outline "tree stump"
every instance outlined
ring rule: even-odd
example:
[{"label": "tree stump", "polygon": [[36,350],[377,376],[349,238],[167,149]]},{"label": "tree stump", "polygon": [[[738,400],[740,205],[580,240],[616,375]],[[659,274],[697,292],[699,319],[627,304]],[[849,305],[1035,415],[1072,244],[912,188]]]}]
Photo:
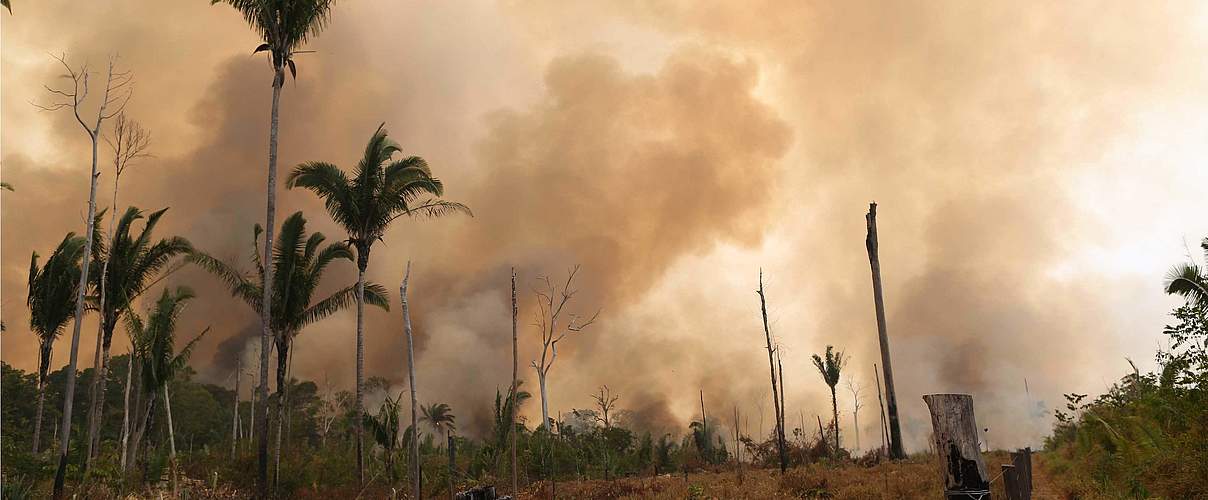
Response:
[{"label": "tree stump", "polygon": [[986,467],[980,453],[972,396],[965,394],[932,394],[922,396],[929,409],[932,421],[935,449],[939,458],[941,479],[947,499],[990,499],[989,478]]},{"label": "tree stump", "polygon": [[1032,482],[1031,451],[1029,447],[1024,449],[1011,453],[1012,465],[1015,472],[1015,484],[1012,490],[1011,483],[1007,483],[1007,495],[1010,500],[1030,500],[1032,492]]}]

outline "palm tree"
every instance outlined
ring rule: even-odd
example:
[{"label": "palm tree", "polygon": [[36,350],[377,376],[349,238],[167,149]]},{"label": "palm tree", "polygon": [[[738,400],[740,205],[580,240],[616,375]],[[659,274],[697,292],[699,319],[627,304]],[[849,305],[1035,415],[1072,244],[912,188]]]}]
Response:
[{"label": "palm tree", "polygon": [[365,415],[365,422],[371,431],[377,444],[383,447],[384,465],[388,473],[392,479],[396,478],[394,466],[394,456],[399,440],[399,413],[402,394],[401,391],[397,398],[391,399],[387,394],[380,408],[377,416]]},{"label": "palm tree", "polygon": [[85,254],[85,239],[69,232],[48,259],[43,267],[38,266],[38,254],[34,252],[31,259],[27,304],[30,309],[30,327],[38,337],[39,347],[39,359],[37,385],[38,397],[32,448],[34,454],[38,454],[45,393],[45,384],[54,342],[62,332],[68,321],[74,318],[77,289],[81,272],[80,263]]},{"label": "palm tree", "polygon": [[[1167,294],[1179,295],[1185,298],[1189,304],[1198,307],[1208,307],[1208,271],[1192,260],[1175,266],[1167,274],[1165,282],[1165,290]],[[1201,245],[1206,263],[1208,263],[1208,236],[1202,240]]]},{"label": "palm tree", "polygon": [[89,415],[89,452],[96,449],[106,397],[110,352],[114,332],[121,317],[135,298],[159,280],[155,277],[169,265],[174,258],[193,251],[189,241],[180,237],[170,237],[153,242],[152,234],[159,221],[168,209],[164,208],[147,215],[141,231],[134,235],[133,225],[144,218],[143,212],[136,207],[129,207],[118,222],[108,245],[94,248],[92,269],[104,271],[89,278],[99,300],[90,301],[100,314],[101,345],[100,360],[94,376]]},{"label": "palm tree", "polygon": [[812,356],[813,363],[830,389],[832,396],[833,422],[835,437],[835,453],[839,453],[840,445],[837,405],[836,388],[840,378],[841,371],[847,360],[847,359],[842,351],[834,352],[833,346],[828,345],[826,349],[825,358],[816,354]]},{"label": "palm tree", "polygon": [[157,398],[162,395],[164,399],[166,414],[168,420],[172,463],[175,468],[174,434],[172,429],[168,385],[187,365],[188,358],[196,344],[210,329],[206,329],[177,352],[175,348],[175,337],[178,318],[187,302],[196,296],[190,288],[181,286],[174,290],[165,289],[150,311],[145,322],[138,314],[132,313],[125,315],[125,323],[135,341],[135,350],[142,361],[140,367],[142,381],[141,386],[145,401],[143,413],[138,420],[133,440],[132,455],[137,457],[137,451],[151,419]]},{"label": "palm tree", "polygon": [[449,462],[448,469],[448,481],[449,495],[452,500],[454,493],[453,483],[454,461],[454,456],[452,446],[451,434],[455,429],[455,418],[449,405],[444,403],[434,403],[427,407],[422,407],[423,419],[426,422],[436,431],[438,435],[443,431],[445,435],[447,445],[450,447],[448,451]]},{"label": "palm tree", "polygon": [[[276,173],[280,96],[284,81],[286,67],[296,79],[295,56],[310,37],[318,35],[327,24],[333,0],[211,0],[211,4],[226,3],[236,9],[248,24],[264,41],[253,52],[268,51],[273,72],[268,161],[265,251],[263,261],[270,261],[274,241]],[[263,295],[261,346],[260,386],[259,390],[262,401],[267,399],[268,360],[272,298],[266,288]],[[267,496],[267,471],[268,449],[267,431],[267,412],[261,412],[256,423],[261,429],[258,445],[258,465],[259,497]],[[269,266],[265,282],[273,282],[272,270]]]},{"label": "palm tree", "polygon": [[[233,266],[201,252],[195,252],[189,259],[217,276],[229,287],[233,295],[243,300],[257,313],[262,313],[263,279],[272,275],[272,301],[277,305],[272,311],[271,330],[274,338],[278,363],[276,375],[277,386],[278,416],[274,460],[278,468],[281,450],[281,425],[284,417],[288,363],[293,340],[307,326],[323,319],[351,305],[357,291],[357,285],[351,283],[318,302],[311,303],[324,272],[333,261],[340,260],[352,261],[353,255],[346,243],[334,243],[323,246],[326,239],[322,233],[306,234],[306,220],[301,212],[295,212],[283,222],[279,239],[273,252],[273,267],[276,271],[269,275],[259,258],[261,226],[256,225],[253,231],[253,257],[255,269],[253,274],[245,273]],[[388,310],[388,298],[384,287],[373,283],[365,284],[365,298],[371,304]]]},{"label": "palm tree", "polygon": [[[350,178],[335,164],[320,162],[308,162],[297,166],[287,179],[287,186],[306,188],[322,198],[331,217],[348,232],[348,241],[357,252],[358,290],[362,288],[372,245],[382,239],[389,224],[402,215],[420,215],[436,217],[458,212],[469,213],[469,209],[462,204],[438,199],[443,193],[443,184],[433,176],[425,160],[414,155],[393,161],[392,156],[401,151],[398,144],[389,139],[383,123],[377,128]],[[363,416],[364,328],[362,291],[358,291],[357,304],[356,357],[356,411]],[[356,425],[358,475],[364,483],[363,455],[362,417],[354,419]],[[408,349],[408,362],[413,365],[413,351]]]}]

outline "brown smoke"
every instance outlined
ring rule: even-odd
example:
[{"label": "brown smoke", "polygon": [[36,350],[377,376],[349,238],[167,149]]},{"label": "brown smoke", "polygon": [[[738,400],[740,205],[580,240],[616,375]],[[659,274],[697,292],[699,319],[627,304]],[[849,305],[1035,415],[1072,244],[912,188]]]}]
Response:
[{"label": "brown smoke", "polygon": [[[604,383],[621,395],[620,405],[652,429],[676,429],[699,414],[698,390],[704,389],[710,415],[728,415],[735,404],[754,421],[761,405],[771,426],[767,369],[755,291],[758,268],[766,268],[773,333],[783,342],[789,418],[829,413],[829,398],[807,357],[833,343],[854,356],[848,373],[865,385],[865,436],[873,436],[871,363],[878,362],[863,236],[867,201],[878,200],[891,341],[909,446],[920,448],[928,430],[919,395],[949,390],[972,391],[995,446],[1032,442],[1044,429],[1023,400],[1023,377],[1031,381],[1031,400],[1055,402],[1062,391],[1095,389],[1119,370],[1123,334],[1160,329],[1114,308],[1158,293],[1155,282],[1169,261],[1154,262],[1152,274],[1066,275],[1080,248],[1102,244],[1112,222],[1076,199],[1080,180],[1093,175],[1107,149],[1125,147],[1146,109],[1196,104],[1189,89],[1204,81],[1191,6],[1131,7],[883,2],[768,2],[713,2],[509,2],[495,6],[342,4],[284,92],[280,173],[305,160],[328,160],[350,169],[376,124],[385,122],[406,153],[427,157],[455,200],[470,204],[477,217],[400,222],[375,249],[368,276],[396,294],[407,259],[413,261],[413,297],[421,402],[448,401],[471,432],[485,427],[494,390],[510,383],[509,267],[520,270],[521,373],[534,397],[524,410],[532,423],[539,419],[539,395],[529,360],[537,355],[531,290],[540,274],[560,280],[569,266],[582,264],[575,312],[603,311],[597,325],[563,344],[549,382],[552,412],[589,407],[591,390]],[[18,189],[3,196],[4,361],[29,370],[35,357],[22,302],[29,252],[46,252],[67,231],[82,231],[88,154],[82,133],[66,114],[39,114],[28,105],[59,72],[43,54],[63,51],[98,68],[108,52],[119,52],[140,83],[130,113],[152,129],[155,155],[124,178],[120,206],[171,207],[158,232],[187,236],[199,247],[247,266],[253,223],[262,222],[269,74],[263,58],[248,55],[257,42],[230,9],[190,3],[119,1],[110,5],[43,2],[4,20],[3,177]],[[226,381],[243,339],[256,336],[256,317],[208,276],[187,268],[168,281],[199,290],[182,325],[215,327],[193,360],[205,380]],[[353,377],[352,313],[341,313],[301,334],[294,364],[296,376],[350,385]],[[388,313],[368,310],[368,374],[406,385],[401,322],[397,305]],[[332,241],[343,235],[308,192],[281,190],[278,219],[298,209]],[[1156,184],[1162,196],[1184,182],[1123,168],[1112,171]],[[326,291],[355,279],[351,264],[330,269]],[[95,323],[87,321],[80,365],[90,366]],[[109,167],[102,155],[101,205],[108,205]],[[1145,298],[1146,316],[1160,318],[1162,305]],[[57,343],[54,364],[66,362],[67,341]],[[164,29],[164,19],[193,19]],[[1138,205],[1129,212],[1165,213]]]}]

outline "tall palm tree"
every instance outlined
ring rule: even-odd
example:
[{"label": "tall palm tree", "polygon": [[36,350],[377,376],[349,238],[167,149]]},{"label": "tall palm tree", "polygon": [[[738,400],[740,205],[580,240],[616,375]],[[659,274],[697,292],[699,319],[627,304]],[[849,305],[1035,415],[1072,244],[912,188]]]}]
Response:
[{"label": "tall palm tree", "polygon": [[[1199,264],[1193,260],[1174,266],[1167,274],[1165,282],[1165,290],[1167,294],[1178,295],[1184,297],[1192,305],[1199,307],[1208,307],[1208,272]],[[1208,265],[1208,236],[1202,240],[1200,245],[1204,253],[1205,265]]]},{"label": "tall palm tree", "polygon": [[169,434],[173,464],[175,460],[174,437],[171,426],[170,402],[168,398],[167,386],[187,365],[188,358],[196,344],[210,329],[205,329],[179,351],[174,347],[178,319],[186,303],[196,296],[190,288],[181,286],[174,290],[165,289],[150,311],[146,320],[134,313],[125,314],[125,322],[134,340],[135,349],[141,360],[141,389],[145,400],[143,412],[138,420],[133,441],[133,456],[137,456],[137,451],[144,435],[159,396],[163,396],[169,424]]},{"label": "tall palm tree", "polygon": [[[418,215],[437,217],[458,212],[470,214],[469,209],[462,204],[439,199],[443,194],[443,184],[433,176],[425,160],[417,156],[409,156],[394,161],[393,156],[401,151],[399,145],[389,138],[383,122],[371,137],[351,178],[334,164],[323,162],[308,162],[297,166],[287,179],[287,186],[306,188],[322,198],[331,217],[348,232],[348,241],[357,252],[358,290],[362,288],[372,245],[383,238],[387,228],[397,217]],[[360,416],[364,414],[363,400],[364,344],[363,293],[358,291],[356,342],[356,410]],[[358,475],[364,481],[362,417],[354,418],[356,426]],[[409,348],[408,363],[413,365],[414,353]]]},{"label": "tall palm tree", "polygon": [[100,314],[101,344],[100,360],[94,376],[89,415],[89,452],[96,449],[106,397],[110,352],[114,332],[122,314],[127,311],[132,301],[160,279],[160,273],[177,257],[193,251],[190,242],[182,237],[170,237],[154,241],[152,234],[167,208],[156,211],[146,216],[142,229],[135,234],[133,225],[144,218],[144,212],[136,207],[129,207],[119,220],[107,245],[103,247],[94,248],[92,270],[105,270],[89,278],[99,300],[90,301]]},{"label": "tall palm tree", "polygon": [[449,495],[451,499],[454,497],[453,479],[454,463],[454,453],[451,447],[452,445],[451,434],[455,429],[455,418],[449,405],[444,403],[434,403],[427,407],[422,407],[423,419],[436,431],[438,435],[443,431],[445,435],[447,445],[450,446],[448,453],[449,460],[448,469],[448,481]]},{"label": "tall palm tree", "polygon": [[[268,161],[265,248],[264,261],[272,260],[270,253],[274,243],[276,173],[280,96],[284,81],[286,67],[296,79],[295,56],[310,37],[318,35],[327,24],[334,0],[211,0],[211,4],[224,3],[234,7],[263,41],[253,52],[267,51],[273,72]],[[268,360],[272,298],[266,288],[262,301],[261,363],[259,392],[262,400],[267,400]],[[267,428],[267,410],[260,413],[256,423],[261,429],[258,445],[258,463],[259,497],[268,496],[267,473],[268,451]],[[272,282],[273,269],[269,266],[265,282]]]},{"label": "tall palm tree", "polygon": [[[271,329],[277,353],[277,388],[278,414],[274,461],[279,466],[281,447],[281,425],[284,417],[288,363],[293,340],[307,326],[323,319],[352,304],[357,291],[357,284],[349,284],[316,303],[312,301],[328,264],[338,260],[352,261],[353,257],[348,245],[342,242],[323,245],[327,238],[321,233],[306,234],[306,220],[301,212],[295,212],[283,222],[279,239],[272,254],[274,273],[268,274],[259,257],[262,228],[257,224],[253,231],[253,249],[254,271],[250,275],[227,263],[201,252],[195,252],[188,259],[214,274],[227,284],[233,295],[244,301],[257,313],[262,313],[263,280],[272,275],[272,302],[276,304],[272,311]],[[387,293],[381,285],[370,283],[365,285],[365,298],[370,304],[389,310]]]},{"label": "tall palm tree", "polygon": [[38,265],[38,254],[34,252],[31,259],[27,304],[30,309],[30,327],[37,336],[39,344],[39,359],[37,385],[38,397],[35,418],[32,452],[38,454],[45,393],[45,383],[49,367],[53,343],[62,332],[68,321],[74,318],[77,289],[81,272],[80,263],[85,254],[86,239],[69,232],[40,269]]},{"label": "tall palm tree", "polygon": [[839,382],[841,370],[846,363],[847,359],[842,351],[835,352],[833,346],[828,345],[825,354],[825,358],[816,354],[812,356],[813,363],[830,389],[832,396],[833,422],[835,437],[835,453],[839,453],[840,445],[837,405],[836,386]]}]

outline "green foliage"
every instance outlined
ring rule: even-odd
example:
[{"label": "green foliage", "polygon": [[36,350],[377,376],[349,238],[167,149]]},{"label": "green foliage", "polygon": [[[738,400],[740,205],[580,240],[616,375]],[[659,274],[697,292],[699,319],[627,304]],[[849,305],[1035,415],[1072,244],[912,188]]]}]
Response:
[{"label": "green foliage", "polygon": [[285,181],[290,188],[299,187],[309,190],[323,199],[330,216],[348,232],[350,244],[358,251],[358,267],[363,270],[368,261],[371,246],[383,237],[386,229],[393,220],[401,216],[420,216],[436,217],[459,212],[469,214],[469,209],[462,204],[439,199],[443,194],[443,185],[439,179],[435,178],[425,160],[417,156],[409,156],[394,160],[394,155],[402,150],[389,136],[383,123],[371,137],[361,158],[350,177],[334,164],[323,162],[309,162],[298,165]]},{"label": "green foliage", "polygon": [[1066,394],[1066,409],[1056,411],[1057,424],[1044,444],[1051,457],[1046,461],[1071,495],[1109,498],[1208,498],[1208,488],[1202,479],[1208,476],[1208,360],[1205,342],[1208,337],[1204,307],[1189,299],[1187,304],[1175,310],[1173,315],[1177,322],[1163,330],[1171,339],[1172,348],[1157,355],[1160,368],[1159,373],[1141,373],[1135,368],[1102,395],[1088,402],[1085,394]]},{"label": "green foliage", "polygon": [[32,256],[29,275],[27,304],[30,310],[30,327],[37,336],[39,344],[39,373],[44,375],[49,366],[51,347],[69,320],[75,316],[76,302],[81,274],[80,263],[85,254],[86,239],[69,232],[41,268],[38,264],[38,255],[35,251]]}]

